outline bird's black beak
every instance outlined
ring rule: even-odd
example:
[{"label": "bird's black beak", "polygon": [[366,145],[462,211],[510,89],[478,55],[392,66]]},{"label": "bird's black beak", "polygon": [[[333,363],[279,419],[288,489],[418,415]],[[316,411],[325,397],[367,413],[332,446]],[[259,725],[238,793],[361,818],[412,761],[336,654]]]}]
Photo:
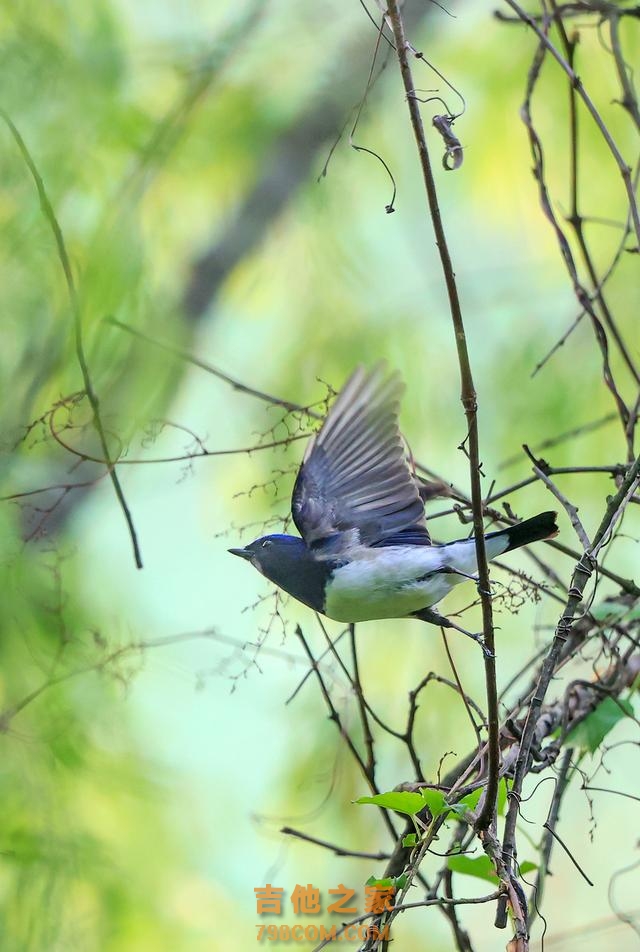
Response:
[{"label": "bird's black beak", "polygon": [[231,548],[227,551],[232,554],[240,557],[247,560],[251,560],[252,554],[248,549],[244,548]]}]

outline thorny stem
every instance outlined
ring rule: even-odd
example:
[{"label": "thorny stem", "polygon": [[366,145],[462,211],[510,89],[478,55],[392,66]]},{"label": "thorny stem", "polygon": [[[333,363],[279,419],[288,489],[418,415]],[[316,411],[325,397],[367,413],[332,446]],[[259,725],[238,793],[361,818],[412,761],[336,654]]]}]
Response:
[{"label": "thorny stem", "polygon": [[447,289],[451,317],[454,329],[461,380],[461,398],[468,426],[469,460],[473,520],[483,622],[484,641],[489,653],[484,658],[489,730],[489,768],[485,803],[477,821],[477,829],[486,830],[494,817],[498,785],[499,760],[498,731],[498,712],[494,636],[488,564],[484,539],[482,493],[480,479],[480,465],[476,394],[472,374],[463,319],[453,267],[440,211],[436,187],[419,106],[408,57],[410,47],[405,36],[404,25],[397,0],[388,2],[388,19],[393,31],[396,49],[427,194],[429,208]]}]

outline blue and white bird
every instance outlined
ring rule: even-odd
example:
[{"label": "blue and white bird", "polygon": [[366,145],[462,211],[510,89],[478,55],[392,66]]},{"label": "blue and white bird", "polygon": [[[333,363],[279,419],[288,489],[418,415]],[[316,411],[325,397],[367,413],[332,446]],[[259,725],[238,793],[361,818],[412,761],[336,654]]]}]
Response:
[{"label": "blue and white bird", "polygon": [[[455,628],[479,641],[479,636],[470,634],[432,608],[457,584],[478,577],[474,537],[439,545],[432,544],[417,481],[408,464],[398,421],[403,384],[398,373],[386,374],[383,364],[368,372],[358,367],[337,396],[318,433],[310,439],[292,493],[292,518],[301,536],[277,534],[262,537],[243,548],[233,548],[228,551],[247,560],[275,585],[316,611],[345,624],[377,619],[414,617],[442,627]],[[486,554],[490,560],[518,547],[554,536],[558,532],[554,512],[544,512],[519,524],[485,535]]]}]

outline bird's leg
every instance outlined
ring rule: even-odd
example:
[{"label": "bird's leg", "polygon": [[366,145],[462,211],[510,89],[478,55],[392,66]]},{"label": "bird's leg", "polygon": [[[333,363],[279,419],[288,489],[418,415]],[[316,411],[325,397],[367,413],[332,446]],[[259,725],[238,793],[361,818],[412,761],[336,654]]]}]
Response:
[{"label": "bird's leg", "polygon": [[455,574],[478,583],[479,579],[478,575],[466,573],[456,568],[451,568],[446,570],[451,574]]},{"label": "bird's leg", "polygon": [[451,567],[447,567],[439,571],[451,574],[457,574],[464,578],[475,581],[477,590],[480,595],[488,595],[492,598],[493,592],[484,590],[480,586],[479,575],[466,573],[459,569]]},{"label": "bird's leg", "polygon": [[470,638],[480,646],[485,657],[494,658],[493,654],[487,647],[484,642],[481,634],[472,633],[451,621],[446,617],[431,608],[426,608],[412,614],[413,616],[428,623],[445,628],[451,628],[460,632]]}]

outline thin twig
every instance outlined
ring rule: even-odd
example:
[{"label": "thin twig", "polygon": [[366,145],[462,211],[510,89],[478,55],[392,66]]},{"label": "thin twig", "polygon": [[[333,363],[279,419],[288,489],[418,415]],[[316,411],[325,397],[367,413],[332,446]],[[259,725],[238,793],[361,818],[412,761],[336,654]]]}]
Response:
[{"label": "thin twig", "polygon": [[[339,714],[331,698],[318,664],[308,644],[301,627],[297,624],[296,633],[307,656],[315,674],[323,697],[329,713],[329,717],[336,725],[352,756],[359,767],[374,796],[380,792],[369,772],[365,761],[360,754],[349,734],[344,728]],[[378,808],[393,840],[397,840],[397,833],[386,810]]]},{"label": "thin twig", "polygon": [[367,753],[367,770],[372,781],[374,780],[376,764],[374,742],[369,722],[367,708],[364,699],[364,694],[360,678],[355,631],[355,624],[350,624],[349,629],[349,637],[352,659],[353,673],[351,681],[356,695],[362,728],[364,741]]},{"label": "thin twig", "polygon": [[228,384],[235,390],[256,398],[269,404],[282,407],[286,410],[304,412],[314,419],[321,419],[322,415],[315,412],[304,406],[275,396],[251,387],[194,355],[168,342],[162,341],[143,332],[112,317],[105,317],[104,322],[130,334],[165,351],[175,357],[202,369]]},{"label": "thin twig", "polygon": [[553,482],[550,477],[545,471],[542,460],[537,460],[530,450],[528,446],[524,443],[523,448],[533,465],[533,470],[538,477],[561,504],[565,510],[576,533],[581,544],[585,550],[589,548],[590,544],[589,539],[578,515],[578,510],[564,495]]},{"label": "thin twig", "polygon": [[[571,281],[574,292],[581,307],[590,317],[596,339],[602,355],[602,368],[603,378],[614,399],[624,433],[628,420],[628,410],[616,384],[610,362],[608,339],[603,325],[594,309],[589,295],[579,278],[573,254],[568,240],[554,210],[545,176],[545,159],[543,146],[532,119],[532,98],[540,77],[543,64],[550,44],[541,39],[528,72],[525,96],[521,111],[521,116],[527,130],[534,167],[534,176],[537,182],[540,205],[555,234],[564,264]],[[547,35],[538,31],[545,40]]]},{"label": "thin twig", "polygon": [[375,853],[346,849],[338,845],[333,844],[287,826],[280,829],[281,834],[290,836],[311,844],[319,846],[332,852],[337,856],[366,859],[377,861],[385,860],[389,859],[389,853],[380,852]]},{"label": "thin twig", "polygon": [[589,878],[562,839],[549,823],[545,822],[543,827],[561,846],[573,864],[588,884],[593,887],[594,885],[593,881]]},{"label": "thin twig", "polygon": [[640,217],[629,166],[625,161],[607,127],[581,81],[538,24],[515,0],[505,0],[506,4],[534,31],[540,41],[550,53],[570,79],[592,118],[613,157],[620,172],[627,194],[637,241],[640,247]]}]

